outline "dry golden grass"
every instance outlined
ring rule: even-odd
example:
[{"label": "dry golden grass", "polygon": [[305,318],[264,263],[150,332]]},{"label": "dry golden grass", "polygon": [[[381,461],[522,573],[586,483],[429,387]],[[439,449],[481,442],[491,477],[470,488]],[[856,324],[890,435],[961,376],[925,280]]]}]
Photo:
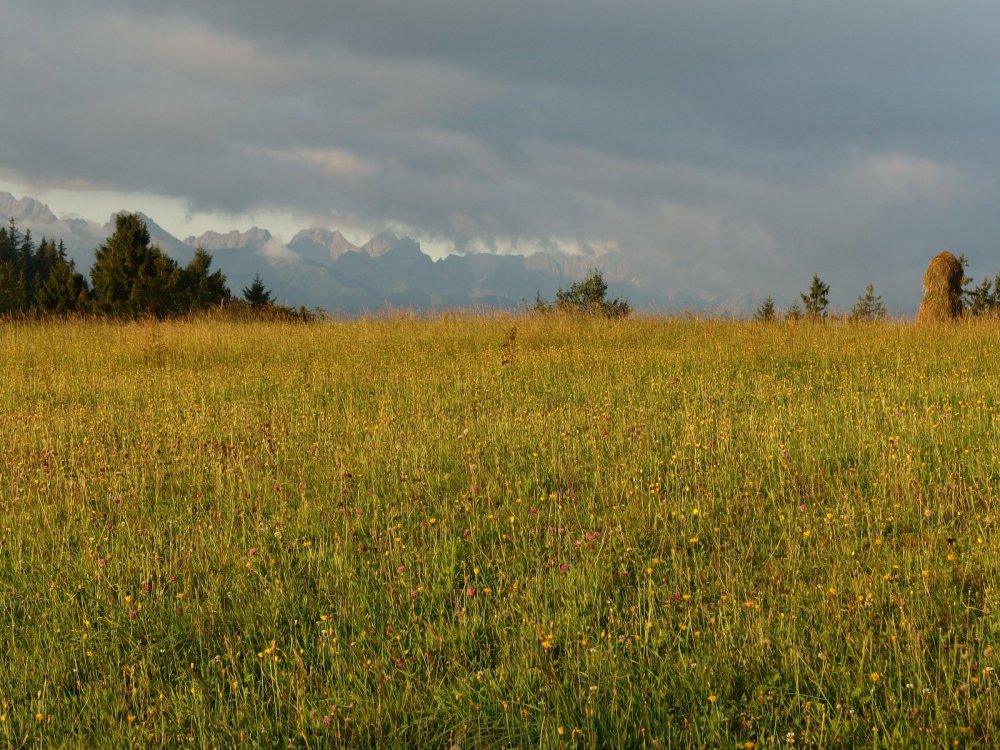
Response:
[{"label": "dry golden grass", "polygon": [[639,318],[614,321],[567,317],[444,316],[428,320],[358,320],[315,325],[207,321],[19,323],[0,327],[0,747],[719,747],[990,746],[1000,719],[1000,503],[1000,382],[998,325],[792,324]]}]

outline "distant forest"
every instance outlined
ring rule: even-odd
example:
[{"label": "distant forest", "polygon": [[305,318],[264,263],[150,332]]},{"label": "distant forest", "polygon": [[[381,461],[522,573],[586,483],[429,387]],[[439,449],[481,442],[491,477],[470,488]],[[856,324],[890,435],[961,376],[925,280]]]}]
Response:
[{"label": "distant forest", "polygon": [[170,317],[222,307],[275,310],[273,296],[258,275],[251,286],[244,288],[242,299],[235,299],[221,271],[211,271],[212,257],[205,249],[197,248],[191,261],[183,267],[152,244],[146,224],[138,214],[122,213],[116,217],[115,231],[98,249],[88,279],[77,270],[62,241],[43,239],[36,246],[29,229],[22,233],[13,218],[7,227],[0,228],[0,315],[29,314],[60,315],[89,314],[131,318],[145,316]]}]

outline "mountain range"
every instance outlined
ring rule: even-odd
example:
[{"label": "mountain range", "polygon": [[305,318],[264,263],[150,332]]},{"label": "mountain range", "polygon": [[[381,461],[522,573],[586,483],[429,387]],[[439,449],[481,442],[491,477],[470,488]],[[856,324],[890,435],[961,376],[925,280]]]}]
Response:
[{"label": "mountain range", "polygon": [[[609,284],[609,296],[627,298],[634,307],[652,309],[712,309],[725,312],[742,312],[751,302],[738,298],[726,300],[666,295],[637,279],[620,253],[589,256],[542,251],[528,255],[483,253],[455,254],[435,260],[421,250],[419,242],[384,230],[362,245],[354,245],[339,231],[322,228],[302,229],[286,244],[265,229],[253,227],[245,231],[209,232],[181,240],[162,228],[151,218],[142,214],[154,244],[183,265],[200,245],[212,254],[214,266],[224,271],[230,287],[236,295],[259,274],[281,303],[347,314],[393,309],[424,311],[461,308],[513,309],[533,301],[537,293],[551,300],[556,291],[584,278],[591,269],[599,269]],[[79,218],[59,217],[46,205],[31,197],[18,198],[0,191],[0,221],[16,220],[20,231],[30,230],[36,242],[44,237],[64,241],[69,255],[85,275],[92,265],[97,247],[114,231],[114,215],[104,225]]]}]

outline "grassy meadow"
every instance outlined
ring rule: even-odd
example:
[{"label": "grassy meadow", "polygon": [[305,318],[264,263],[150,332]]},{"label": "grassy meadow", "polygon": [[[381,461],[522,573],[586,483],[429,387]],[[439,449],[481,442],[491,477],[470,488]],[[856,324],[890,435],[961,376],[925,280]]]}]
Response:
[{"label": "grassy meadow", "polygon": [[555,317],[445,316],[428,320],[384,319],[313,324],[188,322],[0,323],[0,745],[12,747],[794,747],[992,746],[1000,720],[1000,537],[1000,328],[996,323],[921,329],[907,323],[825,325],[638,318],[612,322]]}]

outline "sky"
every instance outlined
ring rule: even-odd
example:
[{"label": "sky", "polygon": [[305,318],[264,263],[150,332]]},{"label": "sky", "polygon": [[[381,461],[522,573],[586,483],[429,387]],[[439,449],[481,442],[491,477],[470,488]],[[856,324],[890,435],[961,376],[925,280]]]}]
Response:
[{"label": "sky", "polygon": [[177,236],[261,225],[288,240],[299,227],[328,226],[358,240],[383,228],[412,236],[433,253],[557,249],[588,253],[619,252],[637,280],[680,293],[773,295],[780,306],[791,302],[816,273],[830,284],[833,304],[847,309],[870,281],[897,311],[916,309],[924,267],[943,248],[966,254],[974,277],[1000,273],[1000,5],[993,2],[906,0],[503,0],[173,0],[4,0],[0,37],[0,189],[45,200],[55,211],[103,221],[116,209],[141,210]]}]

